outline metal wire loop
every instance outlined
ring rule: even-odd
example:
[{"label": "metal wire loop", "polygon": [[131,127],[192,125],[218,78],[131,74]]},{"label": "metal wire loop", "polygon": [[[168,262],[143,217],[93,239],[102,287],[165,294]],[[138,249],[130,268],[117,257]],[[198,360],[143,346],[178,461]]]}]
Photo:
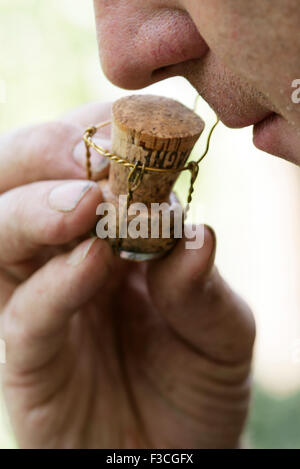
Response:
[{"label": "metal wire loop", "polygon": [[[84,133],[83,138],[86,148],[86,169],[87,179],[92,179],[91,158],[91,147],[99,154],[104,157],[109,159],[113,162],[123,166],[129,169],[127,184],[127,198],[126,209],[128,210],[131,200],[132,202],[133,194],[140,186],[143,180],[145,173],[179,173],[185,171],[190,171],[191,177],[190,186],[187,199],[187,208],[185,211],[185,218],[186,218],[193,196],[195,185],[199,172],[199,166],[200,164],[208,153],[210,146],[211,138],[215,129],[219,122],[218,118],[208,134],[206,147],[204,152],[198,160],[189,162],[182,168],[173,168],[171,169],[147,167],[139,161],[137,162],[130,162],[123,158],[115,154],[110,152],[94,142],[93,138],[99,129],[103,128],[111,124],[111,121],[106,121],[86,129]],[[118,236],[117,245],[117,249],[121,250],[121,240]],[[195,105],[195,111],[197,107],[198,98],[196,98]]]}]

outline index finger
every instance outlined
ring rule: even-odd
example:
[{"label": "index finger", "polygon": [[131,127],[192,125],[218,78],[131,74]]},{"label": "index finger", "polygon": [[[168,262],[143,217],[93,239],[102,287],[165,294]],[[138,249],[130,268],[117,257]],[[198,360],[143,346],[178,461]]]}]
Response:
[{"label": "index finger", "polygon": [[[84,128],[81,124],[86,120],[80,117],[82,111],[78,110],[72,121],[69,119],[37,125],[11,132],[0,137],[0,193],[19,186],[42,180],[73,179],[84,179],[86,175],[85,164],[86,150],[82,140]],[[107,160],[92,150],[92,161],[93,179],[98,180],[107,176],[109,166]],[[109,109],[106,104],[103,113],[99,112],[99,117],[110,117]],[[109,142],[106,134],[98,143],[102,146],[108,146]],[[101,105],[97,105],[97,109],[101,110]],[[86,116],[86,109],[82,114]]]}]

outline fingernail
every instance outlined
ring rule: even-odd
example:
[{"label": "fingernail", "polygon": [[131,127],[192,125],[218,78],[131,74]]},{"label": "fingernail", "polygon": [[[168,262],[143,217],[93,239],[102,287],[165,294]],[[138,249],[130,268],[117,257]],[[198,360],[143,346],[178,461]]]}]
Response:
[{"label": "fingernail", "polygon": [[96,184],[90,181],[71,181],[73,182],[68,182],[55,187],[50,193],[48,199],[49,204],[52,209],[62,212],[70,212],[76,209],[79,203],[84,197],[87,193],[87,192]]},{"label": "fingernail", "polygon": [[[90,158],[92,172],[98,177],[102,175],[100,174],[106,170],[107,170],[110,162],[108,158],[102,156],[98,153],[91,147],[91,160]],[[86,167],[86,148],[85,143],[82,141],[75,146],[73,153],[73,156],[77,164],[78,164],[84,168]],[[107,139],[94,138],[93,140],[95,144],[103,148],[104,150],[111,151],[111,141]]]},{"label": "fingernail", "polygon": [[68,259],[67,262],[68,265],[77,266],[83,262],[87,257],[91,249],[95,242],[98,238],[94,237],[96,238],[92,238],[85,243],[79,247],[75,248],[75,249],[71,254]]}]

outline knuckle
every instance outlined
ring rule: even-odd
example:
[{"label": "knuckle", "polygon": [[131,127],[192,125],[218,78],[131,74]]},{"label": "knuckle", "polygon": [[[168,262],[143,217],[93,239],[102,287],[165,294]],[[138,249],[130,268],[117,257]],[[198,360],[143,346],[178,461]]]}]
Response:
[{"label": "knuckle", "polygon": [[223,325],[226,321],[232,333],[229,339],[228,347],[231,347],[233,351],[238,350],[240,354],[246,357],[251,356],[256,335],[256,326],[254,316],[251,309],[243,299],[230,288],[222,278],[215,268],[209,279],[203,284],[202,288],[203,300],[208,310],[216,312],[214,316],[217,323]]},{"label": "knuckle", "polygon": [[14,296],[10,301],[3,311],[2,324],[2,331],[3,337],[8,348],[8,352],[12,348],[17,349],[19,345],[24,343],[27,339],[27,333],[20,319],[20,310],[16,305],[14,299],[17,295],[17,291]]}]

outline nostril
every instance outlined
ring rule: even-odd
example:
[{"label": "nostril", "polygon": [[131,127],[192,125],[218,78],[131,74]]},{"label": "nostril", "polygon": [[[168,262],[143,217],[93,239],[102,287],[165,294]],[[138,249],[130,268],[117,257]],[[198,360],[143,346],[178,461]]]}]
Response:
[{"label": "nostril", "polygon": [[[175,76],[180,75],[184,76],[184,72],[185,68],[188,64],[198,60],[200,59],[193,58],[191,59],[175,63],[165,66],[160,67],[152,71],[151,75],[151,79],[154,81],[162,80],[168,78]],[[203,58],[204,54],[200,57]]]},{"label": "nostril", "polygon": [[[167,65],[169,66],[164,66],[156,69],[154,70],[153,71],[151,75],[153,76],[151,77],[155,79],[163,75],[167,75],[169,72],[172,65]],[[175,65],[177,64],[172,64]]]}]

